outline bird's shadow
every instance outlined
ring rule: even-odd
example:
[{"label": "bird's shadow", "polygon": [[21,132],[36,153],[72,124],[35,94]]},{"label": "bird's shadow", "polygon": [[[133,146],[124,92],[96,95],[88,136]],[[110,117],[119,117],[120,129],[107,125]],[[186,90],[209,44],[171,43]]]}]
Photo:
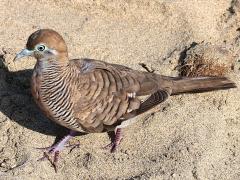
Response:
[{"label": "bird's shadow", "polygon": [[14,72],[9,71],[5,64],[4,55],[0,55],[0,111],[11,120],[22,126],[26,128],[43,134],[48,135],[56,136],[56,140],[57,140],[67,134],[68,130],[65,128],[60,126],[46,118],[39,109],[35,103],[32,97],[30,89],[30,81],[33,70],[31,69],[22,70]]},{"label": "bird's shadow", "polygon": [[[55,143],[59,141],[63,137],[69,133],[69,129],[61,126],[48,119],[41,111],[37,106],[32,98],[30,84],[31,78],[33,71],[32,69],[28,69],[17,71],[9,71],[7,66],[5,63],[4,55],[0,55],[0,111],[7,117],[11,120],[24,127],[33,131],[38,132],[42,134],[56,136]],[[108,135],[111,141],[114,141],[114,131],[112,132],[108,132]],[[87,135],[83,133],[78,133],[77,136],[81,135]],[[0,123],[2,121],[0,118]]]}]

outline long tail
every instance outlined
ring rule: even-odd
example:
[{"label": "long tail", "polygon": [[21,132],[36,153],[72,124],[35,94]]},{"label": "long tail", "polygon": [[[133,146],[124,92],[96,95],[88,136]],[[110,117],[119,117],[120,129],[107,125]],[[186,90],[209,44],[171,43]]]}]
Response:
[{"label": "long tail", "polygon": [[236,84],[232,81],[228,79],[225,77],[198,77],[196,78],[177,78],[173,79],[172,96],[173,95],[184,93],[196,93],[210,91],[224,89],[235,88],[236,86]]}]

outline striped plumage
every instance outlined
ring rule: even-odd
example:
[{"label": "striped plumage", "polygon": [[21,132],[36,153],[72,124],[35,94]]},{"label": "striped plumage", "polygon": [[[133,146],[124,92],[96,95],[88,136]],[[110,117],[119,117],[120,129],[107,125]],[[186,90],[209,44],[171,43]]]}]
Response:
[{"label": "striped plumage", "polygon": [[[66,69],[56,61],[49,61],[52,63],[41,62],[37,63],[34,69],[32,80],[32,93],[37,103],[45,113],[48,117],[55,121],[64,126],[70,127],[74,127],[75,130],[81,126],[75,121],[73,114],[73,104],[72,100],[73,94],[73,89],[68,83],[70,82],[72,74]],[[44,68],[42,67],[44,63]]]},{"label": "striped plumage", "polygon": [[[187,80],[171,78],[150,73],[136,71],[122,66],[89,59],[80,59],[70,60],[67,64],[59,62],[57,59],[50,59],[46,61],[39,60],[35,66],[32,81],[33,96],[35,97],[36,101],[45,113],[49,117],[56,122],[70,129],[83,132],[100,132],[112,130],[123,121],[137,115],[150,109],[164,100],[171,94],[181,93],[181,84],[185,83],[189,81],[192,85],[197,81],[197,87],[201,92],[199,81],[203,82],[207,80],[214,84],[214,88],[218,88],[216,83],[224,84],[226,87],[234,85],[225,78],[198,78],[194,80],[186,79]],[[145,103],[141,103],[139,96],[151,95]],[[188,85],[186,83],[184,92],[187,92]],[[195,87],[191,87],[190,91],[198,90]],[[210,88],[203,83],[204,88]],[[183,81],[179,86],[179,81]],[[130,95],[135,93],[135,97]]]},{"label": "striped plumage", "polygon": [[[38,61],[34,69],[32,80],[32,93],[37,103],[49,118],[62,125],[70,129],[83,132],[99,132],[112,130],[123,121],[127,119],[127,116],[135,110],[139,109],[141,102],[138,98],[139,95],[147,95],[154,92],[150,89],[148,89],[148,86],[153,84],[157,87],[158,82],[154,74],[150,74],[140,73],[125,67],[119,70],[119,65],[109,64],[99,61],[87,59],[70,60],[68,64],[60,63],[55,59],[52,59],[47,61]],[[158,91],[161,101],[167,99],[163,96],[165,91]],[[146,88],[143,87],[144,82],[146,82]],[[93,67],[87,68],[90,63]],[[167,81],[164,83],[171,83],[171,81]],[[151,106],[151,102],[147,104]]]},{"label": "striped plumage", "polygon": [[[171,95],[183,93],[200,92],[237,87],[233,82],[224,77],[211,77],[189,78],[169,77],[147,72],[137,71],[124,66],[104,62],[91,59],[78,59],[68,60],[68,54],[67,47],[62,37],[55,31],[48,29],[43,29],[35,32],[28,38],[27,47],[15,57],[18,59],[27,56],[33,56],[37,59],[32,78],[32,93],[36,101],[39,106],[49,118],[63,126],[75,131],[86,132],[98,132],[111,131],[115,130],[117,137],[112,145],[114,149],[120,142],[121,128],[126,126],[133,122],[133,118],[138,115],[147,111],[165,100]],[[74,134],[72,133],[48,151],[49,153],[58,152],[62,149],[62,143],[68,140]],[[148,96],[142,101],[140,100],[141,96]]]}]

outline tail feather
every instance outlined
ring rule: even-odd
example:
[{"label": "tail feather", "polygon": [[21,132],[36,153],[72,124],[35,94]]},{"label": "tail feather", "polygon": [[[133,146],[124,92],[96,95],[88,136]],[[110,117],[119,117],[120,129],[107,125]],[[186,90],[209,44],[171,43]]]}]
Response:
[{"label": "tail feather", "polygon": [[233,88],[237,87],[236,86],[236,84],[232,81],[225,77],[198,77],[196,78],[184,78],[178,79],[180,78],[173,79],[172,95],[174,95],[184,93],[197,93],[210,91],[217,90]]}]

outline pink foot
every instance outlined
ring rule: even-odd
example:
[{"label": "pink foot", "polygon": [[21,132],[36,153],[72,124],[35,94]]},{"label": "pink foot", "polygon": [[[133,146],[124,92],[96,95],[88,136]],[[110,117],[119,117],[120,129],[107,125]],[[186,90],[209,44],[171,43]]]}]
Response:
[{"label": "pink foot", "polygon": [[122,138],[122,132],[121,128],[117,128],[115,131],[115,136],[113,141],[109,144],[104,147],[104,149],[110,149],[110,152],[113,153],[117,150],[117,148],[121,142]]},{"label": "pink foot", "polygon": [[[55,172],[57,172],[57,164],[59,159],[59,155],[60,153],[64,148],[65,147],[71,147],[70,153],[74,148],[79,147],[79,144],[72,145],[66,146],[64,146],[71,138],[75,136],[76,132],[74,131],[70,131],[70,133],[57,143],[54,145],[49,147],[43,148],[36,148],[44,151],[44,156],[36,161],[42,161],[48,159],[54,168]],[[52,159],[51,157],[52,155]]]}]

